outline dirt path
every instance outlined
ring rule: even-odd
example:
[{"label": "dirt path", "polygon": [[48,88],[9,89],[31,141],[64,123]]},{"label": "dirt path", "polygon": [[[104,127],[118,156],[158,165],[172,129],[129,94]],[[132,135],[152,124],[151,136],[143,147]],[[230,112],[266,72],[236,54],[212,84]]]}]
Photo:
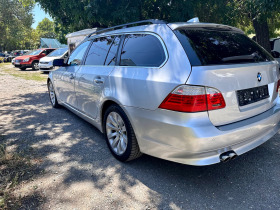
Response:
[{"label": "dirt path", "polygon": [[11,76],[11,72],[7,73],[2,65],[0,69],[0,134],[4,136],[3,141],[7,142],[9,151],[26,154],[38,160],[39,173],[32,178],[19,184],[15,195],[30,198],[21,205],[23,209],[32,209],[36,208],[45,209],[229,209],[246,209],[250,208],[259,209],[280,209],[280,181],[279,177],[280,165],[280,153],[279,134],[266,144],[226,164],[219,164],[207,167],[195,167],[178,164],[162,160],[145,155],[135,161],[124,164],[119,162],[112,157],[101,133],[92,126],[65,109],[52,109],[49,100],[45,81],[36,81],[23,79],[19,77]]}]

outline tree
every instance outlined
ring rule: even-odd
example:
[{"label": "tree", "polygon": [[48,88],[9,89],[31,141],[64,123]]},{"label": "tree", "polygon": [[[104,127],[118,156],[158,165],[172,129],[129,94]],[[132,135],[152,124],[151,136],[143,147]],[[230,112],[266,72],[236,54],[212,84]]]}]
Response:
[{"label": "tree", "polygon": [[48,19],[49,18],[45,18],[40,22],[39,22],[37,27],[36,28],[36,29],[38,33],[41,38],[55,38],[56,36],[54,28],[54,22]]},{"label": "tree", "polygon": [[[248,18],[251,22],[255,30],[256,36],[256,41],[267,50],[268,50],[270,53],[271,49],[269,41],[270,33],[269,26],[268,22],[275,22],[279,24],[279,18],[278,21],[274,18],[279,17],[280,5],[280,0],[234,0],[229,2],[231,2],[231,7],[234,8],[233,13],[235,15],[236,19],[239,19],[239,21],[242,21],[242,18],[246,19]],[[276,28],[271,27],[274,29]]]},{"label": "tree", "polygon": [[1,36],[0,43],[0,48],[2,48],[2,50],[11,50],[22,47],[21,40],[24,40],[25,30],[31,28],[32,20],[33,22],[33,17],[31,12],[33,7],[33,4],[29,4],[29,5],[25,7],[18,1],[20,0],[0,0],[0,38]]},{"label": "tree", "polygon": [[[269,34],[273,34],[272,30],[279,24],[279,20],[274,17],[279,17],[280,5],[280,0],[108,0],[104,1],[100,0],[86,0],[82,1],[70,0],[34,0],[39,3],[44,10],[49,13],[62,28],[72,31],[95,27],[105,27],[140,20],[153,18],[154,19],[163,19],[170,22],[175,21],[185,21],[195,16],[199,16],[202,21],[219,23],[245,27],[245,26],[252,25],[255,31],[257,38],[257,42],[270,52],[269,38]],[[20,0],[27,3],[33,0]]]}]

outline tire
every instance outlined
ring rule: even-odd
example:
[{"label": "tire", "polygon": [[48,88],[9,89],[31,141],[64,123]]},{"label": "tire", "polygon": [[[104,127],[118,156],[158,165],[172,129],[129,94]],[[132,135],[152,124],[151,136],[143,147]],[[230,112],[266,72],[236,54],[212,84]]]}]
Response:
[{"label": "tire", "polygon": [[114,157],[120,161],[124,162],[132,160],[137,158],[141,156],[142,154],[140,151],[139,147],[134,131],[128,118],[125,113],[120,107],[116,105],[111,105],[105,112],[103,119],[103,127],[107,144],[110,150]]},{"label": "tire", "polygon": [[26,70],[26,67],[21,67],[20,70]]},{"label": "tire", "polygon": [[34,61],[32,64],[32,69],[35,70],[39,70],[39,65],[38,67],[39,62],[38,61]]},{"label": "tire", "polygon": [[57,99],[53,85],[51,81],[48,81],[48,89],[50,100],[51,103],[53,108],[59,108],[60,106],[58,103]]}]

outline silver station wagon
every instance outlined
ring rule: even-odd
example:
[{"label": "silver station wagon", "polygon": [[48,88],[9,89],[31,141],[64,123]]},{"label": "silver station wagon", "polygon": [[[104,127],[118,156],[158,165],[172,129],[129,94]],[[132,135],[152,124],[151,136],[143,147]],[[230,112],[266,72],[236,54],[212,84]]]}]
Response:
[{"label": "silver station wagon", "polygon": [[168,23],[158,20],[150,20],[135,22],[98,31],[88,36],[72,53],[66,63],[62,60],[54,60],[53,65],[61,67],[57,70],[50,73],[48,80],[49,95],[53,107],[64,106],[92,124],[105,134],[108,146],[112,154],[120,161],[127,161],[137,158],[143,153],[160,158],[189,165],[208,165],[228,161],[264,143],[277,133],[280,127],[279,84],[279,65],[268,52],[246,36],[241,30],[230,26],[206,23],[200,23],[195,19],[189,22],[175,23]]}]

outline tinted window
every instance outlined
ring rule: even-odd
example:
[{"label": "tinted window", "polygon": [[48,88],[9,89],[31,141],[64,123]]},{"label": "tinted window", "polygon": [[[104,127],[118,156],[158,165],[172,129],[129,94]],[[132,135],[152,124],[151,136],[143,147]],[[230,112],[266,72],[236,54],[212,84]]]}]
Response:
[{"label": "tinted window", "polygon": [[195,66],[202,65],[214,65],[218,64],[239,63],[248,63],[270,61],[274,59],[264,50],[253,41],[249,38],[243,34],[229,30],[220,30],[208,28],[206,29],[197,28],[195,29],[184,29],[175,31],[175,33],[179,39],[183,46],[190,60],[191,64]]},{"label": "tinted window", "polygon": [[155,36],[151,35],[144,34],[140,35],[141,34],[131,35],[133,34],[129,35],[126,35],[121,53],[121,58],[120,65],[123,66],[137,66],[156,67],[160,66],[164,61],[165,59],[165,55],[161,42]]},{"label": "tinted window", "polygon": [[54,51],[56,49],[47,49],[46,51],[46,55],[47,55]]},{"label": "tinted window", "polygon": [[41,54],[43,54],[43,53],[47,55],[54,50],[52,49],[48,49],[44,50]]},{"label": "tinted window", "polygon": [[104,65],[105,60],[109,49],[114,39],[115,38],[110,36],[108,37],[101,37],[94,40],[88,53],[85,63],[85,65]]},{"label": "tinted window", "polygon": [[83,43],[76,48],[70,56],[67,63],[69,65],[80,65],[81,63],[86,50],[90,42],[88,41],[87,41]]},{"label": "tinted window", "polygon": [[116,61],[116,55],[118,48],[118,46],[120,42],[120,37],[116,37],[113,42],[108,53],[106,60],[105,65],[115,65]]}]

